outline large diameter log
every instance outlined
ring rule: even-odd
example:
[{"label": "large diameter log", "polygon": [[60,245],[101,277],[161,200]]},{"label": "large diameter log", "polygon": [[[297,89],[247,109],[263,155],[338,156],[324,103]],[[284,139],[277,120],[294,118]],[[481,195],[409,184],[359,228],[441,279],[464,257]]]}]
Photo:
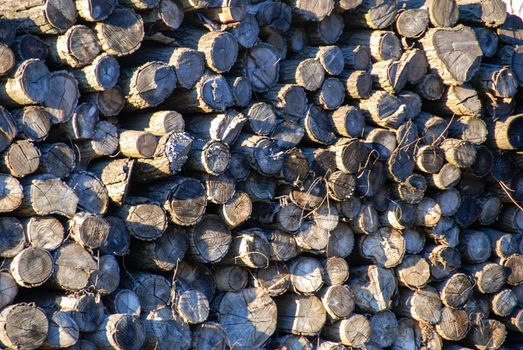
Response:
[{"label": "large diameter log", "polygon": [[387,28],[394,22],[397,12],[396,0],[363,0],[360,5],[355,8],[355,11],[346,13],[344,17],[345,19],[345,25],[348,27],[365,27],[375,29]]},{"label": "large diameter log", "polygon": [[[260,289],[250,288],[237,292],[227,292],[220,301],[218,307],[218,321],[225,331],[235,349],[250,349],[259,346],[269,339],[276,329],[276,319],[277,308],[275,303],[270,296]],[[247,317],[242,317],[238,318],[238,311]],[[246,324],[250,325],[245,328]]]},{"label": "large diameter log", "polygon": [[0,85],[0,102],[5,106],[10,107],[27,105],[43,103],[46,99],[50,91],[50,83],[51,75],[46,65],[40,59],[29,59],[20,63],[16,69],[10,76],[5,83]]},{"label": "large diameter log", "polygon": [[[48,46],[45,41],[38,37],[29,33],[24,35],[18,36],[12,46],[12,50],[17,61],[22,61],[28,59],[34,58],[39,59],[43,61],[47,58],[49,54],[49,50]],[[9,64],[7,60],[5,64]]]},{"label": "large diameter log", "polygon": [[359,309],[369,312],[374,313],[388,309],[392,306],[392,297],[397,288],[397,281],[392,271],[375,265],[363,266],[351,269],[351,277],[348,283],[354,292],[356,305]]},{"label": "large diameter log", "polygon": [[77,291],[87,287],[89,283],[89,279],[92,272],[96,270],[97,265],[91,254],[78,244],[70,242],[63,245],[54,252],[54,258],[53,275],[51,279],[52,284],[64,290]]},{"label": "large diameter log", "polygon": [[[482,55],[482,52],[473,30],[463,25],[459,25],[453,28],[436,28],[430,29],[421,41],[420,41],[427,56],[430,67],[441,76],[445,84],[454,85],[459,85],[470,80],[478,70]],[[457,65],[453,62],[459,62]]]},{"label": "large diameter log", "polygon": [[464,306],[468,300],[473,294],[474,280],[469,276],[463,273],[455,273],[445,280],[437,284],[436,287],[438,289],[441,300],[445,306],[456,308],[460,308]]},{"label": "large diameter log", "polygon": [[78,198],[72,189],[59,179],[49,175],[39,175],[31,179],[26,180],[24,184],[24,198],[17,212],[20,215],[24,216],[41,215],[58,214],[68,217],[72,217],[76,211],[78,202]]},{"label": "large diameter log", "polygon": [[200,112],[207,113],[215,111],[222,111],[233,105],[233,97],[229,86],[225,78],[220,75],[213,74],[207,71],[200,79],[192,89],[179,89],[176,94],[173,94],[164,101],[167,108],[172,108],[181,112]]},{"label": "large diameter log", "polygon": [[10,1],[2,11],[3,18],[17,20],[18,24],[17,29],[23,31],[38,34],[54,34],[63,33],[75,23],[77,15],[77,11],[75,5],[74,0],[68,0],[64,1],[58,0],[31,0],[25,3],[14,1]]},{"label": "large diameter log", "polygon": [[320,299],[314,296],[302,296],[294,294],[287,294],[276,299],[276,303],[278,310],[277,326],[278,330],[298,335],[313,335],[318,333],[322,328],[326,320],[326,314]]},{"label": "large diameter log", "polygon": [[447,307],[443,307],[441,314],[441,321],[435,326],[436,330],[440,336],[444,339],[453,341],[457,341],[463,339],[466,335],[469,330],[469,321],[467,313],[463,310],[458,309],[454,309]]},{"label": "large diameter log", "polygon": [[133,350],[139,350],[145,341],[145,333],[141,320],[135,316],[123,314],[113,314],[104,319],[104,320],[96,330],[87,337],[99,349],[111,349],[122,350],[126,349]]},{"label": "large diameter log", "polygon": [[99,42],[102,48],[106,53],[119,57],[131,54],[139,48],[144,36],[144,26],[142,18],[130,9],[124,8],[118,8],[113,11],[105,20],[97,23],[95,29]]},{"label": "large diameter log", "polygon": [[186,132],[172,132],[161,137],[159,141],[153,158],[147,159],[137,159],[135,165],[134,171],[137,181],[144,183],[162,179],[177,173],[181,170],[181,168],[188,158],[193,139]]},{"label": "large diameter log", "polygon": [[31,247],[25,249],[18,253],[10,263],[9,267],[11,274],[16,282],[21,286],[27,288],[33,288],[41,285],[47,281],[51,277],[53,270],[53,263],[51,255],[47,250],[40,248],[35,248]]},{"label": "large diameter log", "polygon": [[323,284],[323,276],[322,278],[323,269],[319,261],[313,258],[307,257],[298,257],[290,261],[289,266],[289,272],[291,275],[291,281],[293,289],[298,293],[308,295],[312,294],[319,290]]},{"label": "large diameter log", "polygon": [[48,332],[49,324],[46,316],[44,312],[33,304],[19,303],[4,308],[0,314],[0,339],[2,343],[10,348],[28,349],[29,350],[38,348],[45,342]]},{"label": "large diameter log", "polygon": [[55,88],[50,89],[49,93],[43,102],[44,105],[51,118],[52,124],[57,124],[67,122],[71,117],[77,105],[80,94],[77,82],[73,75],[65,71],[56,71],[52,73],[51,72],[49,84]]},{"label": "large diameter log", "polygon": [[400,264],[405,253],[405,241],[400,231],[382,226],[376,233],[364,236],[357,246],[360,250],[361,255],[366,258],[371,260],[379,266],[386,268],[391,268]]},{"label": "large diameter log", "polygon": [[214,31],[204,34],[199,38],[197,47],[199,51],[203,52],[205,56],[207,65],[210,69],[217,73],[228,72],[236,62],[238,50],[238,45],[236,40],[233,35],[227,32],[222,32]]}]

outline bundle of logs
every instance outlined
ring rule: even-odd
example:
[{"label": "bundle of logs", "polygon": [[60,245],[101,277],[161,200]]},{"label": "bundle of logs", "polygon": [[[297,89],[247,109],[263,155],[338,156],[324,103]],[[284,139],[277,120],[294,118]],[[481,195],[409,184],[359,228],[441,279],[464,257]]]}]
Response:
[{"label": "bundle of logs", "polygon": [[502,0],[1,0],[0,17],[0,343],[7,349],[149,349],[172,350],[277,349],[281,350],[414,349],[521,349],[523,342],[523,100],[523,21],[507,14]]}]

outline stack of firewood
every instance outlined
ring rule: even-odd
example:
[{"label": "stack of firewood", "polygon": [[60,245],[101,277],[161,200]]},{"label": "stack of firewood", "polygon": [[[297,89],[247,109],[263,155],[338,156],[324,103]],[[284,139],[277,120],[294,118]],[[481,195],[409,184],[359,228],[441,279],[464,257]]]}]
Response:
[{"label": "stack of firewood", "polygon": [[501,0],[4,0],[0,4],[0,258],[0,346],[11,349],[158,349],[162,350],[297,349],[520,349],[523,345],[523,93],[523,20],[508,14]]}]

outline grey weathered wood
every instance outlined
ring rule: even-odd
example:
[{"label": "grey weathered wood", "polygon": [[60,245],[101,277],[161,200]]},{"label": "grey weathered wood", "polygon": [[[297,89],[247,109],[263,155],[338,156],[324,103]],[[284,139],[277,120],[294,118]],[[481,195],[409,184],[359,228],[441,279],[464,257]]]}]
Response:
[{"label": "grey weathered wood", "polygon": [[275,50],[271,45],[261,43],[256,45],[249,49],[243,59],[243,67],[245,76],[251,81],[253,91],[258,92],[265,92],[277,83],[279,75],[279,60]]},{"label": "grey weathered wood", "polygon": [[459,17],[462,22],[481,24],[488,27],[497,27],[503,24],[507,17],[506,5],[503,1],[497,0],[478,1],[476,0],[455,0],[459,8]]},{"label": "grey weathered wood", "polygon": [[58,349],[73,346],[77,344],[80,335],[78,326],[72,317],[65,312],[57,311],[48,316],[49,320],[49,325],[47,337],[43,346],[43,347],[51,349]]},{"label": "grey weathered wood", "polygon": [[[392,272],[388,270],[375,265],[369,265],[351,269],[351,278],[348,283],[354,292],[356,305],[359,309],[373,313],[385,310],[391,307],[392,303],[392,295],[396,292],[397,286],[397,281]],[[380,289],[370,287],[377,284],[384,286]]]},{"label": "grey weathered wood", "polygon": [[230,146],[235,143],[243,127],[249,119],[244,114],[232,109],[228,109],[223,113],[213,113],[193,115],[190,119],[185,121],[187,130],[194,136],[197,138],[214,140],[223,142]]},{"label": "grey weathered wood", "polygon": [[104,349],[111,348],[121,350],[125,349],[136,350],[140,349],[145,340],[145,333],[142,322],[138,317],[125,314],[113,314],[106,317],[96,330],[87,337],[97,348]]},{"label": "grey weathered wood", "polygon": [[375,29],[387,28],[393,23],[396,17],[397,10],[396,1],[392,0],[363,0],[360,5],[356,7],[354,12],[349,12],[345,14],[345,23],[347,27],[357,27],[355,28],[363,27]]},{"label": "grey weathered wood", "polygon": [[78,13],[79,17],[89,22],[95,22],[103,20],[107,18],[114,10],[117,4],[117,0],[76,0],[76,6]]},{"label": "grey weathered wood", "polygon": [[90,284],[93,288],[97,292],[102,295],[108,295],[116,290],[120,282],[120,269],[118,263],[116,259],[113,255],[102,255],[97,258],[97,269],[91,274],[90,279]]},{"label": "grey weathered wood", "polygon": [[96,270],[97,265],[92,255],[78,244],[73,242],[68,241],[53,253],[53,260],[54,264],[53,269],[53,275],[51,279],[52,285],[58,288],[70,291],[77,291],[86,288],[89,284],[89,278],[92,272]]},{"label": "grey weathered wood", "polygon": [[168,307],[163,307],[147,313],[141,320],[142,321],[145,333],[145,338],[144,347],[162,349],[175,346],[175,349],[183,349],[188,348],[191,342],[191,330],[187,324],[181,319],[179,315]]},{"label": "grey weathered wood", "polygon": [[[326,313],[320,299],[314,296],[304,296],[293,294],[287,294],[276,299],[276,304],[278,307],[278,318],[277,326],[280,331],[290,332],[294,334],[311,335],[319,332],[322,328],[326,320]],[[301,308],[302,304],[305,308]]]},{"label": "grey weathered wood", "polygon": [[35,104],[43,103],[46,99],[50,91],[50,83],[51,75],[46,65],[40,59],[29,59],[22,62],[9,74],[6,82],[0,86],[0,102],[7,107],[11,107]]},{"label": "grey weathered wood", "polygon": [[51,277],[53,270],[53,263],[51,254],[46,250],[42,248],[37,248],[31,247],[23,250],[18,253],[9,264],[9,269],[12,276],[18,285],[27,288],[32,288],[40,286],[44,283]]},{"label": "grey weathered wood", "polygon": [[230,231],[226,224],[217,216],[213,215],[205,215],[196,225],[188,230],[189,235],[190,251],[191,256],[197,261],[205,263],[217,262],[223,259],[227,253],[232,241],[232,239]]},{"label": "grey weathered wood", "polygon": [[[0,339],[2,343],[9,347],[14,348],[35,349],[42,345],[45,341],[48,333],[48,321],[44,312],[33,304],[20,303],[11,305],[3,309],[0,315]],[[29,318],[31,321],[31,327],[23,327],[23,325]]]},{"label": "grey weathered wood", "polygon": [[96,23],[95,30],[100,44],[102,48],[106,53],[119,57],[131,54],[139,48],[144,37],[144,24],[142,18],[132,10],[127,8],[117,8],[105,19]]},{"label": "grey weathered wood", "polygon": [[150,241],[159,238],[166,230],[168,223],[168,219],[165,211],[162,206],[151,201],[147,198],[137,197],[127,197],[126,203],[121,206],[118,214],[125,222],[130,234],[139,240]]},{"label": "grey weathered wood", "polygon": [[129,250],[129,246],[130,236],[128,231],[125,225],[124,221],[117,217],[113,216],[106,216],[105,219],[110,225],[110,230],[107,238],[103,245],[100,247],[100,251],[105,254],[111,254],[116,256],[120,256],[128,254]]},{"label": "grey weathered wood", "polygon": [[341,38],[340,43],[353,46],[361,45],[369,48],[372,58],[377,61],[388,60],[398,60],[402,54],[402,50],[400,41],[396,35],[393,32],[384,30],[353,30],[355,31],[345,32]]},{"label": "grey weathered wood", "polygon": [[317,60],[310,58],[302,58],[298,57],[293,59],[288,59],[280,62],[279,77],[279,81],[283,83],[296,84],[309,91],[315,91],[320,87],[324,79],[324,71],[322,66]]},{"label": "grey weathered wood", "polygon": [[170,304],[171,300],[170,296],[171,290],[171,282],[162,276],[144,272],[134,272],[128,274],[122,280],[121,286],[134,292],[138,297],[141,306],[142,312],[148,313],[149,312],[156,309]]},{"label": "grey weathered wood", "polygon": [[138,297],[135,293],[128,289],[118,289],[109,295],[104,297],[104,304],[109,311],[113,314],[128,314],[138,316],[140,315],[141,309],[140,302]]},{"label": "grey weathered wood", "polygon": [[104,91],[84,95],[86,100],[94,103],[98,109],[101,114],[105,116],[114,116],[121,112],[125,104],[125,96],[121,88],[115,86],[114,88]]},{"label": "grey weathered wood", "polygon": [[90,64],[101,51],[95,32],[91,29],[83,25],[75,25],[67,30],[64,34],[47,38],[46,42],[49,49],[49,57],[51,62],[56,65],[66,65],[75,68],[84,66]]},{"label": "grey weathered wood", "polygon": [[[18,61],[21,61],[33,58],[42,60],[43,61],[48,57],[49,53],[49,48],[45,41],[38,37],[29,33],[24,35],[18,36],[12,46],[11,55],[15,54],[14,55]],[[7,60],[2,64],[9,65],[9,53],[4,51],[2,57]],[[14,65],[14,61],[10,64]],[[13,69],[13,66],[9,67]],[[4,72],[3,75],[8,72]]]},{"label": "grey weathered wood", "polygon": [[461,257],[458,250],[448,247],[441,245],[427,245],[423,251],[423,255],[428,261],[431,267],[431,275],[434,280],[443,280],[449,276],[459,268],[461,267]]},{"label": "grey weathered wood", "polygon": [[427,30],[429,23],[429,11],[424,8],[416,8],[414,9],[407,9],[398,13],[398,16],[395,24],[396,30],[402,37],[411,38],[419,38]]},{"label": "grey weathered wood", "polygon": [[57,124],[67,122],[71,117],[78,103],[80,95],[77,82],[73,75],[65,71],[56,71],[51,73],[49,83],[49,87],[53,86],[55,88],[50,89],[49,93],[43,102],[43,105],[50,116],[53,124]]},{"label": "grey weathered wood", "polygon": [[438,333],[443,339],[455,341],[463,339],[466,335],[469,330],[469,323],[468,316],[465,311],[458,309],[454,309],[447,307],[443,307],[441,314],[441,320],[439,324],[437,324],[435,328]]},{"label": "grey weathered wood", "polygon": [[263,97],[268,102],[276,109],[276,113],[280,114],[285,120],[296,121],[300,119],[305,115],[307,106],[307,97],[305,93],[304,88],[295,84],[276,84],[267,91]]}]

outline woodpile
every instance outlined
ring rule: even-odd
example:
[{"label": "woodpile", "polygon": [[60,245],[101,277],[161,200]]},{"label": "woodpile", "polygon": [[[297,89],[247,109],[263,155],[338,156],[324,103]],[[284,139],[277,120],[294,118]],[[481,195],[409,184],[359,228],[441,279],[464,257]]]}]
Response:
[{"label": "woodpile", "polygon": [[11,349],[199,349],[347,350],[352,349],[515,349],[523,346],[523,95],[523,34],[523,19],[507,14],[503,0],[3,0],[0,6],[0,214],[0,347]]}]

